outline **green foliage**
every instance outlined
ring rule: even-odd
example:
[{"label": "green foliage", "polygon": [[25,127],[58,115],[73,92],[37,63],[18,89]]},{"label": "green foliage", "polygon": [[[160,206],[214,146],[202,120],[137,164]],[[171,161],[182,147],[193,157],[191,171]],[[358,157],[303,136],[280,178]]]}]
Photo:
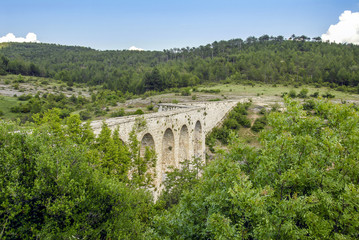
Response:
[{"label": "green foliage", "polygon": [[142,93],[146,91],[161,91],[172,88],[189,87],[204,83],[234,82],[254,86],[259,82],[275,85],[280,83],[293,84],[298,87],[304,84],[316,84],[320,86],[326,84],[341,91],[357,91],[359,71],[359,47],[354,45],[336,44],[330,44],[314,40],[295,41],[285,40],[282,36],[265,38],[264,41],[262,37],[258,38],[249,37],[245,40],[237,39],[216,42],[195,48],[177,48],[161,51],[98,51],[89,48],[29,43],[12,43],[0,49],[0,54],[5,56],[0,57],[0,74],[10,73],[31,76],[53,77],[66,83],[70,86],[74,83],[85,83],[91,85],[102,85],[108,89],[135,94]]},{"label": "green foliage", "polygon": [[92,154],[96,154],[99,158],[91,161],[96,165],[102,169],[107,174],[110,176],[113,176],[117,178],[122,182],[128,182],[128,176],[131,166],[131,162],[130,153],[128,148],[122,141],[119,137],[119,129],[116,129],[112,134],[110,130],[105,122],[103,122],[102,128],[100,133],[96,139],[96,148],[97,152],[93,150]]},{"label": "green foliage", "polygon": [[26,95],[21,95],[17,97],[18,99],[18,100],[22,101],[26,101],[32,98],[32,95],[30,94]]},{"label": "green foliage", "polygon": [[240,125],[246,128],[250,128],[251,124],[250,120],[247,117],[248,111],[247,111],[251,104],[250,102],[245,102],[247,103],[240,103],[235,106],[224,121],[221,127],[217,127],[213,128],[211,132],[206,138],[206,143],[209,147],[212,152],[215,152],[214,147],[216,140],[218,140],[223,144],[228,144],[229,139],[231,131],[234,130],[236,131],[240,129]]},{"label": "green foliage", "polygon": [[82,110],[84,111],[80,111],[79,113],[81,120],[87,120],[91,118],[91,112],[86,110]]},{"label": "green foliage", "polygon": [[115,111],[111,113],[111,117],[120,117],[125,116],[125,112],[124,108],[120,108],[120,109]]},{"label": "green foliage", "polygon": [[297,96],[296,91],[293,89],[292,88],[288,94],[288,96],[292,98],[296,98]]},{"label": "green foliage", "polygon": [[328,92],[324,94],[322,94],[323,99],[324,98],[333,98],[336,96]]},{"label": "green foliage", "polygon": [[191,95],[191,91],[190,90],[192,89],[188,88],[186,88],[181,91],[181,96],[190,96]]},{"label": "green foliage", "polygon": [[179,168],[169,167],[169,171],[166,172],[166,177],[163,183],[164,187],[158,200],[156,204],[162,208],[168,209],[175,205],[179,202],[180,198],[185,191],[190,190],[193,185],[199,182],[199,174],[202,172],[204,165],[201,159],[197,158],[193,158],[192,160],[185,159],[184,161],[180,162]]},{"label": "green foliage", "polygon": [[263,116],[258,118],[254,121],[254,122],[251,128],[252,131],[257,132],[258,132],[264,129],[264,128],[267,124],[267,116]]},{"label": "green foliage", "polygon": [[313,113],[307,113],[298,102],[286,99],[286,113],[273,112],[267,116],[270,128],[262,132],[261,137],[262,149],[256,150],[246,147],[235,139],[232,140],[229,153],[210,163],[203,173],[203,178],[181,197],[178,204],[169,211],[156,215],[152,225],[152,235],[165,239],[300,239],[357,239],[359,222],[357,211],[359,200],[359,166],[358,162],[359,148],[359,112],[353,105],[339,104],[323,101],[314,101]]},{"label": "green foliage", "polygon": [[144,113],[142,109],[138,109],[132,114],[137,115],[143,115]]},{"label": "green foliage", "polygon": [[147,104],[146,109],[149,111],[153,111],[154,109],[154,105],[152,104],[148,105]]},{"label": "green foliage", "polygon": [[143,187],[153,187],[153,181],[155,177],[155,173],[154,170],[156,166],[156,159],[157,161],[155,150],[151,148],[146,147],[144,152],[141,155],[141,146],[136,136],[137,132],[142,130],[146,127],[146,123],[144,119],[138,118],[134,127],[130,133],[129,138],[129,153],[131,160],[131,168],[130,172],[131,184]]},{"label": "green foliage", "polygon": [[[107,174],[90,162],[87,156],[92,154],[90,140],[80,128],[78,115],[68,119],[68,128],[52,128],[54,113],[50,113],[42,119],[38,118],[36,123],[43,123],[40,127],[29,132],[19,131],[15,124],[1,122],[0,127],[0,189],[0,224],[1,228],[0,237],[4,239],[67,239],[71,238],[88,239],[107,239],[111,238],[134,239],[140,239],[152,210],[151,195],[142,190],[131,188],[121,182],[114,176]],[[68,133],[70,137],[62,137]]]},{"label": "green foliage", "polygon": [[299,98],[307,98],[307,93],[308,95],[309,90],[305,88],[303,88],[299,93],[297,96]]},{"label": "green foliage", "polygon": [[317,98],[318,98],[319,94],[318,90],[317,92],[314,92],[314,93],[310,95],[310,97]]},{"label": "green foliage", "polygon": [[220,89],[202,89],[201,92],[208,93],[212,93],[216,94],[220,93]]},{"label": "green foliage", "polygon": [[303,103],[303,108],[304,110],[308,110],[309,111],[314,109],[315,105],[315,101],[313,100],[309,100]]}]

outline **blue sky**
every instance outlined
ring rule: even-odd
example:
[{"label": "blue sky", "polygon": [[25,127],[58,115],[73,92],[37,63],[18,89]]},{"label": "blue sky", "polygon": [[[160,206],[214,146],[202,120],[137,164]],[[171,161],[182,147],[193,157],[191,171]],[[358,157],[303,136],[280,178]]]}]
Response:
[{"label": "blue sky", "polygon": [[274,35],[282,35],[287,38],[292,34],[314,37],[319,36],[327,32],[330,25],[338,23],[339,16],[346,10],[359,13],[359,0],[277,0],[271,1],[259,0],[255,1],[229,0],[183,0],[177,1],[151,0],[134,0],[130,1],[118,0],[85,1],[77,0],[1,0],[0,7],[0,37],[12,32],[17,37],[25,37],[27,33],[34,32],[40,42],[85,46],[97,49],[127,49],[132,46],[149,50],[161,50],[176,47],[197,46],[207,44],[217,40],[226,40],[234,38],[245,38],[249,36]]}]

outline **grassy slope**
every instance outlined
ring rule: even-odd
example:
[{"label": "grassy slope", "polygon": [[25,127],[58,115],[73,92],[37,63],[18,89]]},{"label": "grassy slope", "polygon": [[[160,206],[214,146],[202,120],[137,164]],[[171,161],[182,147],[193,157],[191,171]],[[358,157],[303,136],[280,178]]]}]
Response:
[{"label": "grassy slope", "polygon": [[199,90],[206,89],[219,89],[221,94],[232,96],[245,96],[249,97],[260,96],[281,96],[282,93],[287,92],[294,89],[298,95],[301,89],[306,88],[309,90],[308,95],[313,94],[315,92],[319,92],[319,96],[328,92],[336,96],[334,99],[338,99],[359,101],[359,94],[354,94],[333,90],[329,88],[324,87],[318,88],[311,86],[307,86],[303,85],[298,88],[294,88],[293,86],[285,86],[277,84],[277,86],[262,84],[256,84],[254,87],[246,85],[236,84],[223,84],[219,85],[216,85],[208,87],[200,87]]},{"label": "grassy slope", "polygon": [[[0,96],[0,111],[3,112],[4,116],[4,117],[12,119],[17,118],[15,117],[19,116],[18,114],[10,112],[10,108],[17,105],[22,101],[19,101],[16,97]],[[23,101],[21,102],[24,104],[27,102]]]}]

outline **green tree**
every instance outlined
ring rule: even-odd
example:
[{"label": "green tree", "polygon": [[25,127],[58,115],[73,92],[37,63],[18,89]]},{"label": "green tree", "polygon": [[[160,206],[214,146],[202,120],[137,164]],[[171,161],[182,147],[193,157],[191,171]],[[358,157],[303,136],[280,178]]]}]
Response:
[{"label": "green tree", "polygon": [[120,182],[116,178],[103,173],[101,169],[95,168],[89,163],[85,153],[90,150],[88,145],[72,141],[72,138],[64,138],[65,132],[59,134],[57,129],[53,129],[51,124],[43,124],[27,133],[14,124],[1,122],[0,127],[0,185],[0,224],[1,228],[0,239],[67,239],[71,238],[88,239],[107,239],[111,238],[134,239],[143,239],[142,235],[145,229],[145,225],[152,213],[151,197],[149,193],[135,188],[131,188]]},{"label": "green tree", "polygon": [[153,181],[155,177],[156,156],[154,149],[147,147],[146,146],[145,151],[142,156],[140,151],[141,147],[136,135],[138,131],[142,131],[146,126],[146,121],[142,118],[137,118],[134,126],[132,130],[129,135],[129,149],[131,160],[131,167],[130,171],[131,179],[131,184],[137,185],[143,187],[153,187]]},{"label": "green tree", "polygon": [[163,78],[158,68],[154,68],[151,73],[147,73],[144,78],[144,81],[145,89],[148,90],[162,91],[165,87]]}]

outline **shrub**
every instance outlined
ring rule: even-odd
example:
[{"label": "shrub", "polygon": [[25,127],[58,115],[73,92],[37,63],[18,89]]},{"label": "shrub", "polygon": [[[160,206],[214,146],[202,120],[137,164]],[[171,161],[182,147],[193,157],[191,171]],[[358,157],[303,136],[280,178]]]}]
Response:
[{"label": "shrub", "polygon": [[154,105],[152,104],[149,105],[145,108],[149,111],[153,111],[154,107]]},{"label": "shrub", "polygon": [[258,112],[263,115],[266,114],[266,109],[263,107],[264,108],[260,108],[262,109]]},{"label": "shrub", "polygon": [[120,117],[125,116],[125,110],[122,108],[120,108],[120,109],[111,113],[111,117]]},{"label": "shrub", "polygon": [[208,93],[212,93],[216,94],[220,93],[220,89],[205,89],[201,90],[201,92]]},{"label": "shrub", "polygon": [[134,113],[134,115],[143,115],[144,113],[142,109],[137,109]]},{"label": "shrub", "polygon": [[315,104],[314,100],[309,100],[304,103],[303,104],[303,109],[306,110],[313,110],[315,106]]},{"label": "shrub", "polygon": [[95,116],[98,116],[96,117],[101,116],[102,116],[106,114],[106,111],[101,109],[102,108],[96,108],[95,113],[94,111]]},{"label": "shrub", "polygon": [[335,98],[335,95],[332,94],[328,92],[324,94],[321,96],[324,98]]},{"label": "shrub", "polygon": [[251,129],[251,130],[255,132],[259,132],[259,131],[263,130],[267,123],[267,119],[266,116],[262,116],[264,117],[257,118],[254,123]]},{"label": "shrub", "polygon": [[297,96],[296,92],[293,88],[292,90],[290,90],[289,94],[288,92],[289,97],[294,98],[298,97]]},{"label": "shrub", "polygon": [[239,123],[235,120],[237,119],[230,118],[228,119],[224,122],[224,126],[228,128],[229,129],[231,129],[236,130],[240,128],[240,127]]},{"label": "shrub", "polygon": [[299,92],[298,97],[301,98],[307,98],[307,95],[309,91],[307,90],[309,89],[304,88]]},{"label": "shrub", "polygon": [[228,144],[228,140],[230,132],[230,131],[227,127],[223,126],[225,127],[217,128],[217,127],[213,129],[211,134],[213,134],[213,138],[214,137],[219,140],[222,144]]},{"label": "shrub", "polygon": [[317,98],[318,98],[319,94],[319,92],[318,91],[314,92],[314,93],[310,95],[310,97]]},{"label": "shrub", "polygon": [[271,111],[274,112],[278,111],[281,106],[277,103],[276,103],[272,105],[272,107]]},{"label": "shrub", "polygon": [[26,101],[32,98],[32,95],[30,94],[26,95],[24,94],[20,96],[18,96],[18,100],[22,101]]},{"label": "shrub", "polygon": [[207,101],[221,101],[221,99],[220,98],[216,98],[214,99],[210,99]]},{"label": "shrub", "polygon": [[186,88],[182,90],[181,93],[182,96],[190,96],[191,95],[190,88]]},{"label": "shrub", "polygon": [[41,85],[48,85],[50,83],[46,80],[42,80],[41,83]]},{"label": "shrub", "polygon": [[91,118],[91,114],[88,110],[84,110],[80,112],[79,113],[81,120],[87,120]]}]

